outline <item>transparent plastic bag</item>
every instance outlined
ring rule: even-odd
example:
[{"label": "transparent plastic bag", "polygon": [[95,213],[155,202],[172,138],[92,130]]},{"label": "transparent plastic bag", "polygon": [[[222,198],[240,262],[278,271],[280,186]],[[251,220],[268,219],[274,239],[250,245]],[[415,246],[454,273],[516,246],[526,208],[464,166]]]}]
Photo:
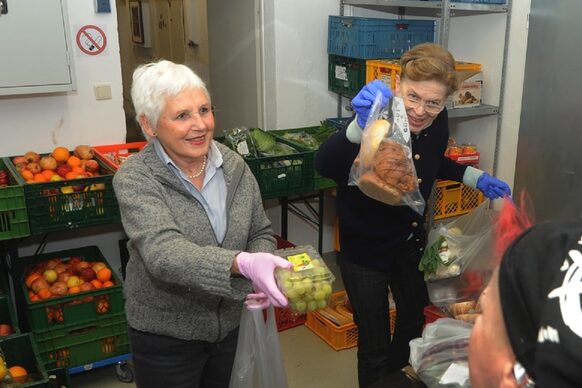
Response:
[{"label": "transparent plastic bag", "polygon": [[390,205],[408,206],[418,213],[423,214],[425,202],[419,190],[417,176],[412,158],[410,131],[403,100],[398,97],[393,97],[385,109],[380,108],[382,94],[378,93],[369,115],[363,134],[359,153],[352,166],[348,184],[357,185],[363,193],[372,198]]},{"label": "transparent plastic bag", "polygon": [[230,381],[229,388],[270,388],[275,387],[288,388],[287,380],[282,360],[273,305],[267,309],[266,320],[261,309],[247,309],[246,304],[242,312],[237,348]]},{"label": "transparent plastic bag", "polygon": [[442,305],[469,300],[476,300],[485,286],[490,276],[493,257],[492,249],[495,220],[493,211],[489,209],[489,201],[485,201],[474,210],[449,222],[441,223],[429,232],[427,247],[419,264],[419,269],[423,271],[429,292],[431,302],[436,305]]},{"label": "transparent plastic bag", "polygon": [[426,325],[421,338],[417,338],[410,341],[410,364],[420,378],[429,388],[438,387],[454,387],[461,388],[470,387],[468,364],[468,348],[472,325],[468,323],[449,318],[440,318],[434,322]]}]

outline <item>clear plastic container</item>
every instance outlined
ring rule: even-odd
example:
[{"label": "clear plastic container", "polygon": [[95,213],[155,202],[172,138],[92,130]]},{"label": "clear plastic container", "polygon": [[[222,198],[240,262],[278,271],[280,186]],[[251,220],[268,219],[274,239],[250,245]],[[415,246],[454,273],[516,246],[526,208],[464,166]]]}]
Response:
[{"label": "clear plastic container", "polygon": [[275,273],[277,284],[279,288],[288,299],[290,310],[297,313],[304,313],[307,311],[313,311],[325,308],[329,305],[332,288],[332,284],[335,278],[317,251],[312,246],[307,245],[274,251],[273,253],[288,260],[293,263],[293,267],[289,269],[284,269],[278,268]]}]

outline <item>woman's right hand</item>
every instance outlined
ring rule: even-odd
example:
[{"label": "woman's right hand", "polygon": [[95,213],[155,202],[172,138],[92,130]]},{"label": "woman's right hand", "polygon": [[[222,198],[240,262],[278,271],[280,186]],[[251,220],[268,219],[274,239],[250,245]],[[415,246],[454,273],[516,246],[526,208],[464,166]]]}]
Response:
[{"label": "woman's right hand", "polygon": [[392,96],[392,92],[389,87],[379,80],[374,80],[363,87],[353,99],[351,103],[353,108],[357,115],[357,122],[360,128],[364,128],[368,119],[369,114],[378,92],[382,94],[381,108],[385,107]]},{"label": "woman's right hand", "polygon": [[233,267],[243,276],[252,281],[255,291],[265,293],[272,304],[277,307],[285,307],[288,303],[287,299],[281,292],[277,286],[275,279],[274,272],[277,267],[286,268],[290,268],[293,264],[278,256],[273,255],[269,253],[261,253],[263,252],[254,253],[242,252],[236,256]]}]

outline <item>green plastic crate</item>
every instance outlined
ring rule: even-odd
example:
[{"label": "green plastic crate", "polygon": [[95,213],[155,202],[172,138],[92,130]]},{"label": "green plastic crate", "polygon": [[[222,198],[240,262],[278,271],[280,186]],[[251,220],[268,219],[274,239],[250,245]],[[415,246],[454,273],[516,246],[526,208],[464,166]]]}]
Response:
[{"label": "green plastic crate", "polygon": [[[278,139],[282,139],[288,142],[298,149],[300,149],[313,152],[313,158],[315,158],[315,153],[319,147],[315,148],[309,147],[304,144],[292,141],[293,140],[285,139],[283,137],[285,133],[293,133],[304,132],[308,134],[312,134],[316,132],[319,126],[311,126],[309,127],[304,127],[298,128],[277,130],[271,131]],[[336,182],[331,179],[322,176],[315,170],[315,166],[313,166],[314,170],[314,174],[312,184],[308,191],[311,192],[331,188],[336,186]]]},{"label": "green plastic crate", "polygon": [[20,333],[17,320],[15,314],[9,294],[4,296],[0,296],[0,324],[8,324],[12,326],[13,333],[9,336],[19,335]]},{"label": "green plastic crate", "polygon": [[38,356],[38,352],[36,344],[29,333],[15,336],[0,338],[0,347],[4,355],[6,363],[8,367],[19,365],[23,367],[27,370],[29,378],[28,382],[22,385],[22,387],[50,387],[48,377],[42,361]]},{"label": "green plastic crate", "polygon": [[[255,176],[260,188],[263,199],[269,199],[287,196],[294,194],[299,194],[311,191],[314,174],[314,151],[308,151],[298,150],[298,152],[293,154],[287,155],[273,156],[254,158],[246,158],[245,160]],[[283,139],[277,138],[276,141],[286,144],[295,148],[293,144]]]},{"label": "green plastic crate", "polygon": [[6,170],[9,180],[9,186],[4,187],[0,187],[0,241],[23,237],[30,235],[30,231],[25,198],[24,189],[21,183],[19,183],[14,172],[7,165],[12,164],[4,159],[0,160],[0,170]]},{"label": "green plastic crate", "polygon": [[35,334],[36,341],[41,359],[47,369],[62,368],[71,368],[83,366],[90,370],[94,362],[130,353],[129,337],[125,316],[118,316],[101,323],[70,330],[66,333],[47,335],[42,338]]},{"label": "green plastic crate", "polygon": [[47,370],[47,374],[50,382],[52,383],[51,387],[66,388],[70,388],[71,386],[70,377],[67,368],[56,368],[54,369]]},{"label": "green plastic crate", "polygon": [[120,222],[120,214],[112,183],[114,171],[101,160],[97,158],[100,168],[100,176],[79,179],[27,184],[17,171],[10,158],[4,158],[4,162],[15,176],[20,184],[24,186],[30,233],[34,235],[63,230],[102,224],[116,223]]},{"label": "green plastic crate", "polygon": [[343,57],[334,55],[329,55],[328,66],[328,89],[333,92],[349,97],[354,97],[365,84],[366,82],[366,60],[347,57]]},{"label": "green plastic crate", "polygon": [[77,328],[84,325],[89,325],[119,314],[124,314],[124,308],[122,283],[113,269],[112,276],[113,286],[39,301],[30,301],[27,288],[24,282],[25,269],[32,265],[53,258],[60,258],[64,263],[74,256],[80,256],[87,261],[100,261],[108,263],[96,245],[80,248],[20,258],[17,262],[19,277],[18,282],[26,304],[26,317],[29,330],[36,334],[51,332],[53,336],[65,333],[72,328]]}]

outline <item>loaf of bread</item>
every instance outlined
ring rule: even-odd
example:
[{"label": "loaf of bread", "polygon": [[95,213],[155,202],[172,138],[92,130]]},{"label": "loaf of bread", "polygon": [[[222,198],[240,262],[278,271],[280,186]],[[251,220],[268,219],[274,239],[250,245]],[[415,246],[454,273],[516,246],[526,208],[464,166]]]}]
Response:
[{"label": "loaf of bread", "polygon": [[[412,162],[408,157],[404,146],[396,141],[384,138],[378,145],[374,157],[370,162],[371,168],[362,174],[358,183],[360,190],[370,197],[379,201],[392,205],[397,205],[401,203],[403,195],[413,192],[418,189],[418,185],[414,171]],[[369,159],[369,149],[366,154]]]}]

